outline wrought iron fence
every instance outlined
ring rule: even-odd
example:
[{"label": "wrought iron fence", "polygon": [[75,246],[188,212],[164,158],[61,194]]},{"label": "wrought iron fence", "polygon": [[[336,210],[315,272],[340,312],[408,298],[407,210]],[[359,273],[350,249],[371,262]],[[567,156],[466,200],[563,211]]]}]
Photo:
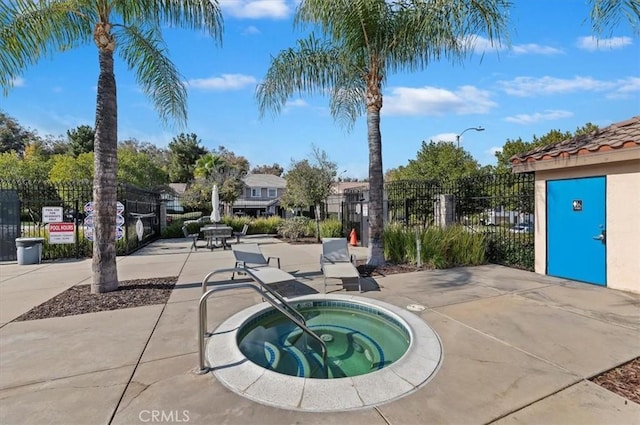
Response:
[{"label": "wrought iron fence", "polygon": [[[88,181],[53,183],[46,181],[34,181],[0,180],[0,192],[3,196],[17,198],[18,205],[17,210],[19,217],[12,220],[20,222],[18,226],[8,225],[10,218],[4,218],[0,211],[0,235],[2,239],[2,260],[16,260],[15,239],[19,237],[37,237],[44,238],[42,259],[77,258],[92,256],[92,228],[90,208],[86,206],[92,201],[92,182]],[[117,190],[118,201],[124,206],[123,211],[113,211],[122,217],[117,234],[116,249],[117,255],[127,255],[160,236],[160,194],[119,183]],[[61,222],[76,224],[73,242],[51,243],[49,225],[43,217],[43,207],[56,207],[62,209]]]},{"label": "wrought iron fence", "polygon": [[470,231],[484,234],[486,238],[488,260],[493,263],[529,270],[533,270],[534,254],[534,178],[533,174],[515,174],[508,173],[476,176],[452,181],[399,181],[387,183],[385,187],[387,199],[387,222],[400,222],[409,227],[419,226],[424,227],[436,224],[438,210],[442,208],[440,195],[452,195],[452,204],[449,208],[454,221]]}]

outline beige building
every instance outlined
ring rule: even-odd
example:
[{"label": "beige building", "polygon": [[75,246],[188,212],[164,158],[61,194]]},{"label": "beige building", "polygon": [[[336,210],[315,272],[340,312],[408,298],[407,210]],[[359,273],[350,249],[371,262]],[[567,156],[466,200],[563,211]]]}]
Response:
[{"label": "beige building", "polygon": [[512,157],[511,161],[514,173],[535,172],[535,272],[605,286],[610,288],[640,293],[640,115],[591,133],[543,147]]}]

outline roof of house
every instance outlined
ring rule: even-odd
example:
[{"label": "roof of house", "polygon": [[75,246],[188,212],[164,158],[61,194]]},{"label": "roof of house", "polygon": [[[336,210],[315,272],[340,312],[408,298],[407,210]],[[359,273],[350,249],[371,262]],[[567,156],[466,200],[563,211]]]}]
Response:
[{"label": "roof of house", "polygon": [[238,199],[233,205],[234,208],[263,208],[279,204],[279,199],[265,200]]},{"label": "roof of house", "polygon": [[604,152],[640,146],[640,116],[636,116],[630,119],[616,123],[604,128],[566,140],[537,148],[511,157],[510,161],[512,165],[541,161],[558,158],[566,158],[576,155],[585,155],[600,152]]},{"label": "roof of house", "polygon": [[243,178],[243,182],[249,187],[257,187],[282,188],[286,188],[286,180],[283,178],[275,175],[267,174],[248,174]]},{"label": "roof of house", "polygon": [[177,194],[179,195],[182,194],[186,191],[187,184],[185,183],[169,183],[169,187]]},{"label": "roof of house", "polygon": [[333,184],[332,189],[332,193],[338,194],[342,194],[346,190],[360,188],[367,190],[369,186],[369,182],[348,182],[340,181],[342,182],[337,182]]}]

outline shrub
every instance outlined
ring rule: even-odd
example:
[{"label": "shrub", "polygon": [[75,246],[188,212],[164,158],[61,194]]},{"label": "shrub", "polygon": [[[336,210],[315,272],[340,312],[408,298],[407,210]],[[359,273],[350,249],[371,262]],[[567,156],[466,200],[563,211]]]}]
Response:
[{"label": "shrub", "polygon": [[342,237],[342,224],[340,220],[336,219],[328,219],[320,222],[320,238],[335,238]]},{"label": "shrub", "polygon": [[532,234],[517,234],[513,235],[497,233],[487,235],[486,246],[487,257],[490,262],[512,267],[533,271],[534,269],[534,238]]},{"label": "shrub", "polygon": [[306,234],[307,228],[309,221],[308,217],[294,217],[294,218],[283,220],[278,227],[278,234],[284,238],[294,240],[296,240]]},{"label": "shrub", "polygon": [[417,263],[418,255],[416,237],[421,241],[420,258],[422,263],[433,268],[440,268],[484,264],[486,260],[484,235],[470,232],[462,226],[451,226],[445,229],[434,227],[418,230],[417,235],[415,229],[408,229],[399,224],[391,224],[385,228],[383,235],[385,258],[394,263]]}]

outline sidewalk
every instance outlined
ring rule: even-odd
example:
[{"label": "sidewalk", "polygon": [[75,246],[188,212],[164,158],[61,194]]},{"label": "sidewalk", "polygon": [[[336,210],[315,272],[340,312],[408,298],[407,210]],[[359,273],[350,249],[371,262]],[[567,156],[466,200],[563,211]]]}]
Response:
[{"label": "sidewalk", "polygon": [[[377,299],[404,308],[412,303],[427,307],[417,314],[439,334],[444,354],[442,366],[430,383],[412,394],[376,408],[334,413],[314,413],[286,410],[255,403],[228,390],[210,374],[200,376],[193,373],[197,365],[197,303],[201,293],[200,282],[209,271],[234,265],[231,250],[189,252],[189,241],[159,241],[130,256],[118,258],[119,279],[180,276],[168,304],[25,322],[10,322],[16,317],[71,286],[91,281],[91,260],[59,262],[25,266],[0,264],[0,424],[140,424],[145,423],[234,424],[448,424],[631,424],[640,422],[640,406],[591,383],[588,378],[640,356],[640,296],[493,265],[420,272],[363,279],[364,293],[331,287],[333,291]],[[319,270],[320,245],[289,245],[274,238],[259,239],[264,255],[281,257],[283,269],[296,275],[298,288],[307,293],[322,291],[322,276]],[[209,330],[233,314],[260,301],[258,294],[245,290],[220,292],[210,299]],[[367,257],[364,247],[352,250],[360,258]]]}]

